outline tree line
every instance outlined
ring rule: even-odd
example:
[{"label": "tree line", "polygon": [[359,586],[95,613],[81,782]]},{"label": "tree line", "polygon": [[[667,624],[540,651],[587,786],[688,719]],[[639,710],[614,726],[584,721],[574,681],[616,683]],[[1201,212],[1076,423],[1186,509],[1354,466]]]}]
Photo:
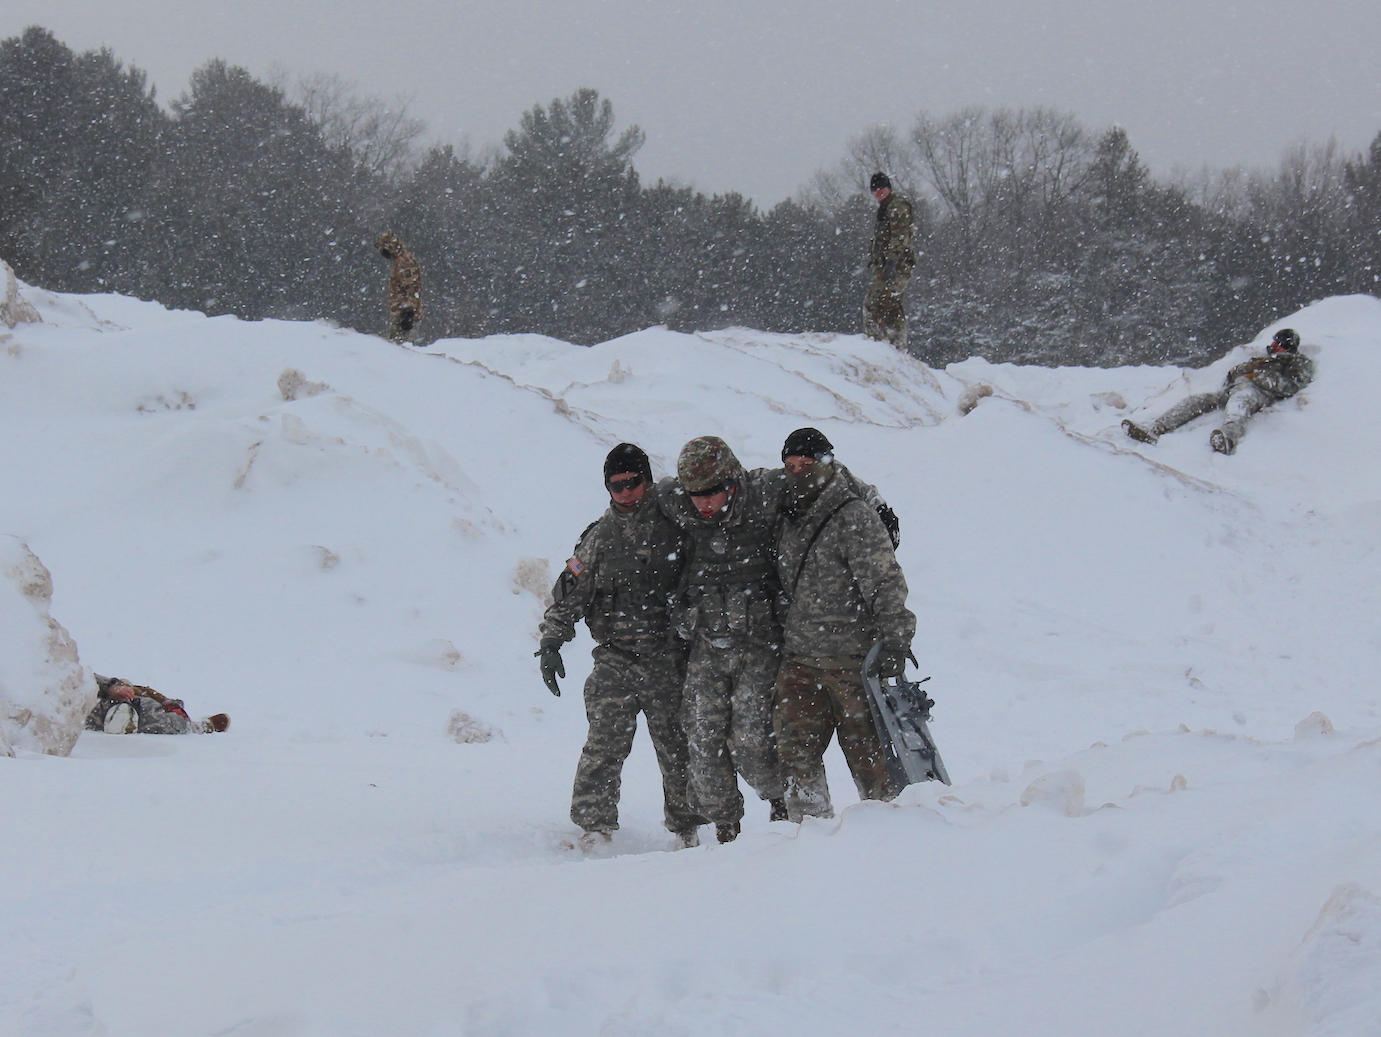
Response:
[{"label": "tree line", "polygon": [[819,173],[794,197],[763,212],[737,193],[710,196],[666,181],[644,186],[634,166],[643,131],[617,127],[612,104],[590,88],[530,109],[492,155],[421,143],[424,126],[401,105],[359,95],[333,76],[271,84],[215,59],[193,73],[188,89],[164,110],[143,74],[104,50],[77,53],[36,26],[0,43],[0,253],[26,281],[64,292],[121,292],[178,307],[250,318],[325,319],[367,331],[382,331],[384,263],[371,247],[381,229],[395,230],[423,264],[427,339],[532,331],[587,345],[659,323],[683,332],[738,325],[773,331],[857,332],[874,211],[866,180],[878,168],[916,202],[918,263],[909,296],[910,352],[936,365],[971,355],[1039,364],[1201,363],[1303,303],[1342,292],[1376,293],[1381,282],[1381,134],[1365,154],[1345,155],[1333,144],[1295,147],[1273,172],[1209,171],[1168,183],[1151,177],[1122,129],[1090,130],[1071,115],[1043,108],[920,113],[908,134],[876,127],[859,134],[836,167]]}]

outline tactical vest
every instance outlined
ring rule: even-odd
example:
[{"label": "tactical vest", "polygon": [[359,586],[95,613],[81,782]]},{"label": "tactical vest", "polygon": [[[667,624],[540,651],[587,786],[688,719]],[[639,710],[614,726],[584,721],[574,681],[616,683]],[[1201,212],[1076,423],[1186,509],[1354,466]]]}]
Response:
[{"label": "tactical vest", "polygon": [[[778,582],[775,564],[774,527],[771,517],[747,514],[734,522],[722,524],[711,530],[695,530],[681,582],[681,597],[690,611],[688,626],[708,636],[755,634],[775,639],[777,628],[775,610]],[[739,505],[749,506],[749,500],[740,500]]]},{"label": "tactical vest", "polygon": [[586,618],[595,641],[605,643],[666,637],[669,625],[668,604],[676,589],[682,562],[676,530],[649,505],[647,512],[633,516],[631,523],[622,527],[619,519],[611,515],[601,520],[601,551],[595,575],[595,596]]}]

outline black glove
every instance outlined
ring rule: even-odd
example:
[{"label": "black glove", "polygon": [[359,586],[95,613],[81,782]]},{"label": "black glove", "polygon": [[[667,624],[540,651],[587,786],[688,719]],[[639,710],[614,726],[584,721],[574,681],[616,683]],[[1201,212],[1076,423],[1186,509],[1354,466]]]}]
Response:
[{"label": "black glove", "polygon": [[560,697],[560,691],[556,678],[564,678],[566,674],[563,661],[560,654],[561,640],[553,637],[541,638],[539,651],[534,654],[540,657],[540,667],[543,680],[554,696]]},{"label": "black glove", "polygon": [[918,665],[914,655],[908,647],[900,647],[884,644],[877,658],[877,671],[880,678],[896,677],[900,679],[904,674],[905,663],[908,658],[914,665]]}]

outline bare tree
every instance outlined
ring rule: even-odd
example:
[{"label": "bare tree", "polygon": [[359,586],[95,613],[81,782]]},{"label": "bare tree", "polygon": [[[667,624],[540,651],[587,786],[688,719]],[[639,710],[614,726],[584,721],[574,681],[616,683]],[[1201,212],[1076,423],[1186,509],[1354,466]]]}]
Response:
[{"label": "bare tree", "polygon": [[358,167],[372,176],[395,181],[416,164],[418,154],[416,143],[427,127],[424,121],[408,114],[412,97],[400,97],[391,102],[377,96],[356,94],[354,84],[333,73],[317,73],[298,79],[288,90],[289,96],[319,128],[328,146],[349,151]]}]

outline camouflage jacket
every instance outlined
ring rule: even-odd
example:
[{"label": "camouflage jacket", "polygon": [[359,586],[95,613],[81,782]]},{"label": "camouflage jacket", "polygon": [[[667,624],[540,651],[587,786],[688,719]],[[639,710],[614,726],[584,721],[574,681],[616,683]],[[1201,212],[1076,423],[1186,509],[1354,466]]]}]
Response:
[{"label": "camouflage jacket", "polygon": [[395,315],[405,310],[413,311],[415,323],[421,321],[423,313],[421,294],[422,290],[422,279],[420,265],[413,254],[403,247],[402,241],[393,233],[385,232],[376,240],[376,246],[392,263],[388,286],[388,308],[391,315]]},{"label": "camouflage jacket", "polygon": [[678,646],[670,627],[669,607],[678,585],[685,554],[683,537],[678,528],[665,517],[650,498],[634,511],[623,515],[611,507],[585,531],[553,590],[554,603],[546,608],[539,635],[569,641],[575,636],[575,623],[584,619],[595,642],[642,656]]},{"label": "camouflage jacket", "polygon": [[911,201],[894,191],[879,205],[875,231],[870,252],[869,265],[878,275],[888,263],[894,264],[897,271],[902,274],[908,274],[917,261],[912,245],[914,230],[914,211]]},{"label": "camouflage jacket", "polygon": [[1272,355],[1254,357],[1232,368],[1227,375],[1225,384],[1229,387],[1240,380],[1246,380],[1277,400],[1289,398],[1309,384],[1314,374],[1314,365],[1312,360],[1298,353],[1280,353]]},{"label": "camouflage jacket", "polygon": [[735,497],[728,513],[719,520],[704,520],[674,478],[663,479],[656,488],[656,499],[663,511],[689,538],[686,564],[679,582],[677,628],[687,639],[696,632],[725,648],[741,639],[776,645],[780,643],[780,628],[776,614],[779,588],[774,560],[775,541],[786,483],[782,469],[757,469],[739,473]]},{"label": "camouflage jacket", "polygon": [[778,575],[788,604],[784,625],[784,649],[789,656],[861,659],[876,641],[884,639],[897,647],[909,647],[915,632],[916,618],[904,605],[909,591],[886,529],[876,511],[859,492],[859,484],[845,472],[839,471],[800,518],[787,517],[782,525],[777,554]]}]

